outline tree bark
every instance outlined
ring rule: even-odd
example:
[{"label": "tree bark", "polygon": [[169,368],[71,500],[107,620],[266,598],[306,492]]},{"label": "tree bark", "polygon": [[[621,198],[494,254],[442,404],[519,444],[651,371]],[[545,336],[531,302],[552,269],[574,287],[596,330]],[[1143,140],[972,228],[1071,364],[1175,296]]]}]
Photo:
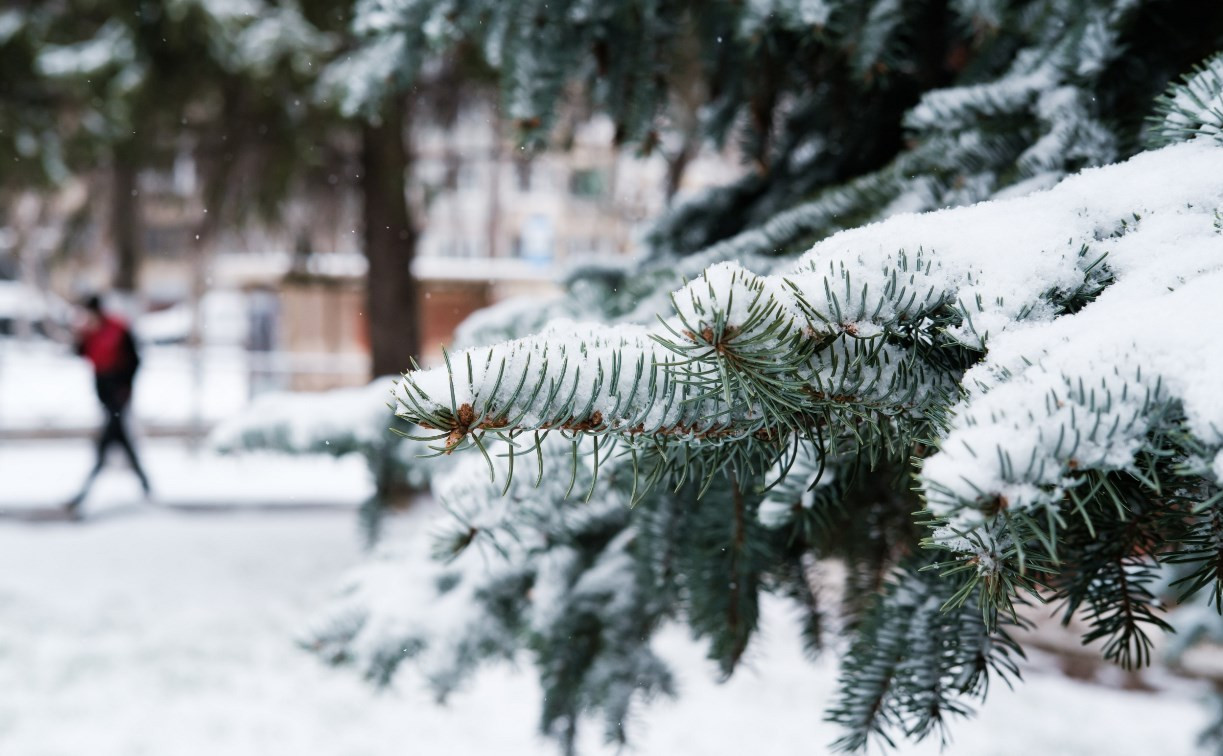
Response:
[{"label": "tree bark", "polygon": [[408,119],[403,102],[393,100],[385,106],[378,124],[365,123],[362,128],[362,181],[365,254],[368,262],[366,293],[366,317],[371,355],[371,368],[373,377],[400,373],[410,368],[412,358],[419,355],[418,301],[416,284],[410,270],[417,239],[407,202],[406,190],[410,159],[404,143],[405,129]]},{"label": "tree bark", "polygon": [[135,292],[138,288],[140,267],[143,257],[143,227],[137,181],[138,169],[131,150],[118,146],[114,151],[112,161],[111,236],[114,249],[116,264],[112,287],[125,292]]},{"label": "tree bark", "polygon": [[667,167],[665,179],[665,203],[670,206],[682,183],[683,178],[687,168],[692,159],[696,155],[698,137],[693,133],[685,133],[681,149],[675,156],[667,159]]}]

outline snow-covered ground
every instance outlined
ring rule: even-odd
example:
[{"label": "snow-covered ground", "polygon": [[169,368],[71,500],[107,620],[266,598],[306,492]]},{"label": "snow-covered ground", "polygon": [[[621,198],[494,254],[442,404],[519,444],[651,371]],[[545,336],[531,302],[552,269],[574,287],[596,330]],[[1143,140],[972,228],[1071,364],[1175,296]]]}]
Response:
[{"label": "snow-covered ground", "polygon": [[[230,456],[217,454],[206,447],[194,448],[182,441],[158,439],[137,440],[137,451],[152,483],[155,504],[178,507],[309,506],[355,506],[372,493],[373,483],[364,460],[352,455],[338,459],[327,456],[295,457],[268,453],[252,453]],[[0,514],[19,512],[27,514],[63,505],[79,491],[96,459],[92,441],[84,440],[24,441],[0,443]],[[141,497],[138,482],[120,449],[111,447],[107,465],[97,479],[84,504],[86,514],[128,512]]]},{"label": "snow-covered ground", "polygon": [[[35,341],[27,344],[0,339],[0,429],[78,428],[94,426],[100,421],[101,411],[95,393],[91,369],[87,362],[71,353],[67,348],[52,342]],[[194,364],[189,350],[181,347],[147,347],[142,352],[142,364],[134,387],[133,410],[136,420],[166,425],[188,424],[198,415],[203,422],[210,422],[229,415],[241,408],[249,398],[249,370],[246,353],[236,348],[210,348],[204,352],[197,395]]]},{"label": "snow-covered ground", "polygon": [[[490,668],[445,707],[437,707],[408,669],[390,691],[375,692],[348,670],[328,668],[294,646],[293,636],[326,599],[344,569],[362,559],[352,512],[335,509],[192,513],[144,506],[127,517],[99,517],[79,524],[0,521],[0,750],[5,756],[313,756],[548,754],[555,750],[534,734],[539,694],[529,666]],[[835,665],[805,662],[783,606],[771,602],[765,606],[765,633],[750,652],[750,664],[725,685],[715,684],[715,671],[680,627],[664,632],[660,649],[677,667],[682,696],[644,711],[632,727],[632,753],[687,756],[820,754],[837,733],[820,716],[834,689]],[[980,716],[955,728],[951,756],[1189,754],[1205,716],[1191,692],[1129,693],[1072,682],[1035,671],[1016,693],[998,685]],[[392,521],[391,536],[421,545],[436,508],[427,501]],[[583,753],[606,754],[592,725]],[[936,742],[899,753],[938,754]],[[273,481],[289,484],[293,476],[281,471]],[[12,481],[12,468],[2,468],[0,480]]]}]

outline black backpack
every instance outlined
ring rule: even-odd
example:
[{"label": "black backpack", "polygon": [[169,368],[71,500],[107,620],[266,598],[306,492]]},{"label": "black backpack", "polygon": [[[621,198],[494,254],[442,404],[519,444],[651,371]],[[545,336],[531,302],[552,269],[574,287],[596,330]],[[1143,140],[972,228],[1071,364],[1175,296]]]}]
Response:
[{"label": "black backpack", "polygon": [[124,325],[120,348],[123,354],[122,364],[125,365],[126,372],[130,380],[135,374],[140,364],[140,355],[131,328]]}]

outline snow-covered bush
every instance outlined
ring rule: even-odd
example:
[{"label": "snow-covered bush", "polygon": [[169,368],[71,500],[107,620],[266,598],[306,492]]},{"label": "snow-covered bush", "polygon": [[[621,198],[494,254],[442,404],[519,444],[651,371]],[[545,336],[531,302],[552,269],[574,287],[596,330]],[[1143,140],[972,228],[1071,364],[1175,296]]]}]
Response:
[{"label": "snow-covered bush", "polygon": [[365,459],[375,485],[374,494],[361,506],[361,525],[368,541],[372,543],[379,533],[382,516],[396,494],[405,490],[419,490],[427,487],[432,471],[428,459],[420,458],[418,450],[402,442],[405,434],[414,430],[411,425],[396,418],[390,405],[395,380],[385,377],[363,387],[338,389],[322,392],[274,393],[260,395],[244,411],[220,424],[211,434],[210,446],[224,453],[270,451],[296,455],[322,454],[334,456],[357,454]]}]

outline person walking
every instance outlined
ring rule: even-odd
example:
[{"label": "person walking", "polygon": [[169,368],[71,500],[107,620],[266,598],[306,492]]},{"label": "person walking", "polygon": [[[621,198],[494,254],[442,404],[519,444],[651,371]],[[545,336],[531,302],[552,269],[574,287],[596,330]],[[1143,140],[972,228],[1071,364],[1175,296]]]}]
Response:
[{"label": "person walking", "polygon": [[107,415],[97,441],[96,462],[81,491],[67,506],[70,515],[75,515],[105,462],[107,452],[111,445],[117,443],[125,452],[146,496],[150,494],[150,484],[126,430],[126,417],[132,394],[134,380],[140,361],[134,338],[128,325],[120,318],[104,311],[100,297],[94,294],[83,303],[85,321],[77,337],[76,345],[77,353],[89,361],[94,369],[96,393]]}]

